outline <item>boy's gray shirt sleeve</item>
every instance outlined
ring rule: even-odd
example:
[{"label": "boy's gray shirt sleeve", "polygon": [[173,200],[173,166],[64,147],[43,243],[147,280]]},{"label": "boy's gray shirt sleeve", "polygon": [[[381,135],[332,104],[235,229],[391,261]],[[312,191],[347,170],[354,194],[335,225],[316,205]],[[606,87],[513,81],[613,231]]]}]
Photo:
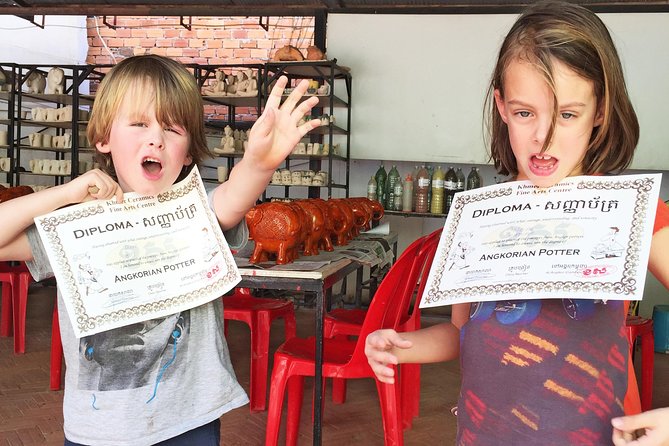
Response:
[{"label": "boy's gray shirt sleeve", "polygon": [[32,252],[33,259],[29,261],[25,262],[28,267],[33,278],[37,282],[54,277],[54,273],[50,263],[44,246],[38,232],[37,228],[34,224],[27,228],[26,232]]}]

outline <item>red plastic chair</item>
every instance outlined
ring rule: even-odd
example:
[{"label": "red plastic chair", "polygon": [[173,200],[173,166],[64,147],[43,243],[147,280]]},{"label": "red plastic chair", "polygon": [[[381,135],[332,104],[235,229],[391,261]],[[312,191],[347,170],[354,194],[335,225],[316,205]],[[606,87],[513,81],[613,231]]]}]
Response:
[{"label": "red plastic chair", "polygon": [[0,317],[0,336],[7,336],[14,335],[14,351],[17,355],[25,353],[25,325],[28,291],[30,282],[32,278],[26,265],[22,262],[16,266],[12,266],[7,262],[0,262],[0,280],[4,283],[2,293],[2,314]]},{"label": "red plastic chair", "polygon": [[296,336],[296,323],[293,302],[279,299],[253,297],[247,289],[237,288],[234,295],[228,296],[223,296],[223,315],[225,322],[226,336],[227,338],[227,320],[235,320],[244,322],[250,327],[251,340],[250,395],[250,408],[252,412],[265,410],[266,406],[267,383],[269,354],[270,329],[272,321],[277,318],[283,318],[285,325],[285,339],[288,340]]},{"label": "red plastic chair", "polygon": [[13,332],[12,314],[14,289],[18,286],[18,276],[15,270],[15,267],[10,266],[8,262],[0,262],[0,283],[2,283],[2,292],[0,312],[0,336],[5,337],[11,336]]},{"label": "red plastic chair", "polygon": [[59,325],[57,301],[57,296],[54,300],[54,304],[52,316],[52,328],[50,354],[50,390],[61,390],[62,363],[63,353]]},{"label": "red plastic chair", "polygon": [[654,362],[654,343],[653,320],[631,315],[633,316],[627,316],[626,323],[627,334],[630,347],[630,358],[634,358],[634,348],[637,338],[640,337],[642,354],[641,373],[641,393],[640,397],[642,410],[646,411],[651,409],[652,403],[653,374]]},{"label": "red plastic chair", "polygon": [[[399,446],[403,444],[403,433],[398,409],[400,405],[399,385],[379,383],[370,367],[364,352],[365,339],[372,331],[383,328],[398,328],[404,309],[412,297],[416,282],[428,255],[428,250],[421,250],[419,244],[412,244],[399,258],[382,281],[368,310],[357,340],[339,339],[324,339],[322,377],[327,378],[371,378],[375,379],[380,401],[383,423],[385,444]],[[288,385],[288,396],[286,445],[296,445],[303,394],[304,376],[315,376],[315,337],[305,338],[294,338],[281,345],[274,354],[274,366],[272,374],[266,436],[266,446],[277,445],[284,395]]]},{"label": "red plastic chair", "polygon": [[[442,228],[414,241],[407,249],[411,248],[415,245],[420,245],[423,249],[430,250],[419,279],[420,284],[416,296],[412,310],[410,312],[410,304],[406,306],[398,331],[405,332],[420,329],[420,314],[419,303],[425,287],[428,275],[442,231]],[[401,364],[400,369],[400,383],[402,398],[402,406],[403,428],[410,428],[414,417],[418,416],[419,412],[420,392],[420,364]],[[324,336],[330,338],[346,336],[358,336],[367,311],[363,309],[336,309],[326,314],[324,322]],[[338,403],[344,403],[346,395],[346,389],[344,380],[335,379],[333,383],[333,402]]]}]

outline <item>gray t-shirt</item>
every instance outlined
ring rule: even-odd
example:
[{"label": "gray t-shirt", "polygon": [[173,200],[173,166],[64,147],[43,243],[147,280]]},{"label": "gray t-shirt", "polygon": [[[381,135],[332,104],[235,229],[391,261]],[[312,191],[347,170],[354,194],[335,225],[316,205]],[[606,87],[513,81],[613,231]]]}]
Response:
[{"label": "gray t-shirt", "polygon": [[[150,445],[176,436],[217,419],[224,413],[248,403],[247,395],[236,380],[223,331],[222,308],[220,299],[174,315],[116,329],[79,339],[75,337],[60,291],[58,297],[60,329],[66,365],[64,401],[64,432],[67,439],[80,444],[131,446]],[[31,226],[27,232],[34,260],[27,263],[34,278],[39,281],[54,275],[35,226]],[[230,247],[241,247],[248,238],[248,229],[244,222],[224,233]]]}]

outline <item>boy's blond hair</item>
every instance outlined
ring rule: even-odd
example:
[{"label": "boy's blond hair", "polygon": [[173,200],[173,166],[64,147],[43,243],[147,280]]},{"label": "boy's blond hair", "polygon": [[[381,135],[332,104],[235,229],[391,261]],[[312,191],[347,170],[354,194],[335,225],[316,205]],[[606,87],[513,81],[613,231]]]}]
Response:
[{"label": "boy's blond hair", "polygon": [[[157,120],[167,126],[177,125],[183,127],[189,134],[189,155],[193,161],[192,165],[201,163],[204,159],[213,156],[207,146],[204,128],[203,103],[198,86],[193,76],[183,64],[165,57],[154,55],[128,57],[115,66],[103,79],[97,92],[86,134],[91,145],[108,142],[112,125],[127,94],[136,94],[138,112],[149,101],[154,103]],[[103,171],[116,178],[114,167],[110,154],[97,152],[97,158]],[[177,180],[184,177],[189,169],[185,169]]]}]

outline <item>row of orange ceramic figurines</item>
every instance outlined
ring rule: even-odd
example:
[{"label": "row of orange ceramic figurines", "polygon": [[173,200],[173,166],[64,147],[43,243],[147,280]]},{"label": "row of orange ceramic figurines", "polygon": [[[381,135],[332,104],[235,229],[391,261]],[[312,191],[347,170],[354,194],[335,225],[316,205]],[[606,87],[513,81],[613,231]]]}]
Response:
[{"label": "row of orange ceramic figurines", "polygon": [[328,251],[333,251],[333,244],[339,246],[345,245],[363,229],[371,229],[371,221],[379,221],[385,214],[380,202],[364,197],[323,200],[319,198],[294,200],[289,202],[275,201],[260,204],[251,209],[246,216],[250,234],[255,243],[255,248],[250,260],[251,264],[275,259],[277,264],[286,264],[296,259],[300,252],[304,255],[315,255],[319,253],[319,248]]}]

